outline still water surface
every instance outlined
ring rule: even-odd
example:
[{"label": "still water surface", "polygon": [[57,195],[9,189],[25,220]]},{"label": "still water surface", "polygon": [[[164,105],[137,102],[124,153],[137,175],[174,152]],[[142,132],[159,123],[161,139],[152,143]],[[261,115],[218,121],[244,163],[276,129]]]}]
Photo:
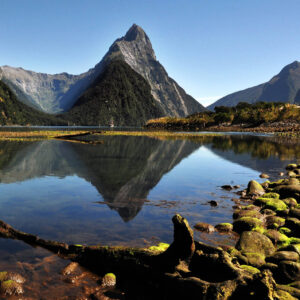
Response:
[{"label": "still water surface", "polygon": [[[221,190],[220,186],[226,184],[239,185],[244,189],[250,179],[260,180],[258,174],[265,172],[271,175],[271,180],[278,178],[278,174],[289,162],[300,162],[300,143],[282,138],[242,135],[234,135],[208,136],[197,141],[183,140],[163,140],[145,137],[105,136],[102,144],[91,145],[54,140],[49,140],[34,142],[0,142],[0,219],[20,230],[41,236],[46,239],[52,239],[77,244],[99,244],[144,246],[158,241],[171,242],[173,230],[171,219],[175,213],[180,213],[193,225],[200,221],[210,223],[214,225],[220,222],[231,222],[234,193]],[[0,269],[10,269],[19,271],[27,263],[36,264],[49,255],[46,251],[32,248],[20,242],[0,239]],[[220,243],[234,243],[223,236],[211,236]],[[211,207],[207,202],[211,200],[218,201],[218,207]],[[203,235],[196,233],[197,239],[206,239]]]}]

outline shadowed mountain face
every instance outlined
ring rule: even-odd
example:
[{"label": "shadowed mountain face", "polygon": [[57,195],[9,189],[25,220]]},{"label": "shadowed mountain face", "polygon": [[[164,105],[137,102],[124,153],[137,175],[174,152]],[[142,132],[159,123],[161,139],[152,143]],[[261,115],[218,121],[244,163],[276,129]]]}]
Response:
[{"label": "shadowed mountain face", "polygon": [[[104,144],[95,146],[57,141],[44,141],[25,144],[21,143],[1,143],[0,148],[4,156],[0,161],[1,166],[0,175],[0,183],[10,183],[48,176],[62,177],[76,175],[91,183],[103,197],[104,201],[110,208],[115,209],[126,222],[134,218],[141,209],[150,190],[155,187],[162,177],[178,164],[181,160],[189,155],[200,146],[188,141],[163,141],[141,137],[104,137]],[[6,154],[11,151],[11,155]]]},{"label": "shadowed mountain face", "polygon": [[217,106],[235,106],[240,102],[244,102],[253,103],[261,101],[266,102],[280,102],[296,104],[300,104],[300,96],[299,92],[300,88],[300,62],[296,61],[286,66],[275,76],[269,81],[260,85],[243,90],[226,96],[218,100],[207,108],[213,110]]},{"label": "shadowed mountain face", "polygon": [[128,64],[132,69],[143,77],[150,85],[152,96],[162,108],[164,114],[172,116],[185,116],[197,112],[205,110],[203,106],[185,92],[173,79],[169,77],[166,71],[163,67],[157,60],[149,38],[140,26],[133,25],[129,30],[124,37],[116,40],[102,60],[93,68],[79,75],[72,75],[65,73],[50,75],[7,66],[0,67],[0,79],[7,83],[21,101],[43,111],[50,113],[59,113],[67,111],[71,108],[82,94],[92,85],[95,80],[105,69],[112,61],[121,60]]}]

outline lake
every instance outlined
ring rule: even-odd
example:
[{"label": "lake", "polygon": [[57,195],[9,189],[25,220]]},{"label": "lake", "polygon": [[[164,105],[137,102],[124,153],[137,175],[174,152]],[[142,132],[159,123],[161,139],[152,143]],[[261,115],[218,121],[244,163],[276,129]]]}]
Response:
[{"label": "lake", "polygon": [[[219,187],[226,184],[239,185],[243,190],[249,181],[253,179],[263,182],[258,176],[263,172],[269,174],[272,180],[279,178],[279,174],[289,162],[300,162],[300,141],[278,137],[243,134],[222,134],[218,136],[208,135],[197,140],[179,139],[159,139],[140,136],[100,136],[102,143],[93,145],[55,140],[47,140],[32,142],[0,142],[0,219],[20,230],[38,235],[43,238],[76,244],[97,245],[119,245],[142,246],[152,245],[160,241],[171,243],[173,234],[172,217],[176,212],[186,217],[192,226],[201,221],[215,225],[221,222],[231,222],[234,202],[230,199],[237,197],[236,193],[223,190]],[[45,286],[50,285],[59,293],[59,271],[66,263],[62,260],[39,248],[33,248],[19,241],[0,239],[0,270],[10,270],[20,272],[34,283],[36,293],[43,291],[45,297],[54,293],[50,288],[45,293]],[[196,239],[203,240],[213,244],[235,244],[235,238],[217,234],[207,235],[195,231]],[[207,201],[216,200],[219,206],[211,207]],[[40,281],[36,282],[36,274],[46,282],[44,286]],[[69,293],[77,293],[76,289]]]}]

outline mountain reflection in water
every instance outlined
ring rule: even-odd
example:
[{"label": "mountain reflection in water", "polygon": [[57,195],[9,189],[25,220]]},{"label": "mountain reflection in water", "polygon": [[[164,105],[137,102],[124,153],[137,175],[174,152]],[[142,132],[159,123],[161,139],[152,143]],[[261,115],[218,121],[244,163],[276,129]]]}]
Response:
[{"label": "mountain reflection in water", "polygon": [[[242,186],[258,172],[268,172],[275,178],[285,165],[300,158],[300,144],[296,141],[288,140],[284,138],[264,137],[245,135],[208,136],[196,140],[182,139],[174,140],[143,137],[102,136],[103,144],[92,145],[53,140],[34,142],[0,142],[0,180],[3,193],[0,205],[1,218],[20,229],[52,238],[76,242],[98,241],[101,234],[102,241],[127,240],[142,236],[149,232],[149,236],[156,235],[164,237],[172,230],[171,224],[163,231],[170,222],[170,215],[175,212],[183,213],[192,221],[209,221],[214,223],[231,219],[231,200],[221,200],[222,208],[211,209],[203,204],[209,200],[218,200],[218,197],[233,197],[217,187],[234,181]],[[134,224],[135,227],[127,225],[122,229],[122,225],[107,211],[100,211],[101,204],[107,205],[112,211],[116,211],[125,223],[132,223],[138,214],[142,214]],[[163,214],[157,199],[179,205],[171,210],[165,209]],[[53,184],[52,199],[43,191],[49,184]],[[21,190],[23,196],[18,194],[19,184],[27,185],[28,196]],[[96,189],[98,196],[91,196],[94,192],[87,188],[87,182]],[[115,237],[107,232],[108,228],[119,233]],[[15,183],[12,191],[3,189]],[[86,184],[81,187],[79,180],[83,179]],[[125,237],[124,230],[128,231],[129,236]],[[64,185],[68,188],[65,195]],[[22,202],[22,196],[28,200]],[[33,197],[32,201],[26,198]],[[52,220],[56,225],[51,225]]]}]

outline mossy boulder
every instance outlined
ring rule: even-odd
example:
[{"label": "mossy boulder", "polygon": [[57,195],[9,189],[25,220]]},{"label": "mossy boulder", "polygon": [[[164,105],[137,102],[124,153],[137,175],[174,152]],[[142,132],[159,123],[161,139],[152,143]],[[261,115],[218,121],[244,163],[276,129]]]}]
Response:
[{"label": "mossy boulder", "polygon": [[21,284],[16,282],[17,281],[11,280],[7,280],[1,282],[0,290],[1,294],[8,296],[24,294],[24,290]]},{"label": "mossy boulder", "polygon": [[261,213],[259,212],[257,208],[255,209],[243,209],[235,210],[233,214],[233,219],[238,219],[244,217],[252,217],[260,219],[263,217]]},{"label": "mossy boulder", "polygon": [[289,197],[291,198],[286,198],[282,200],[288,207],[292,208],[296,207],[298,203],[297,203],[296,199]]},{"label": "mossy boulder", "polygon": [[284,234],[288,236],[292,233],[292,230],[289,228],[285,227],[281,227],[280,229],[279,227],[279,232]]},{"label": "mossy boulder", "polygon": [[244,255],[247,259],[248,261],[248,265],[250,265],[254,267],[259,268],[263,265],[265,264],[265,259],[264,255],[262,255],[258,253],[244,253]]},{"label": "mossy boulder", "polygon": [[267,228],[274,228],[281,227],[285,225],[285,219],[281,217],[277,216],[267,216],[266,219],[266,224]]},{"label": "mossy boulder", "polygon": [[260,197],[255,200],[255,204],[258,205],[262,206],[267,209],[270,209],[276,211],[280,211],[287,210],[288,208],[286,204],[281,200],[276,198],[270,198]]},{"label": "mossy boulder", "polygon": [[276,230],[272,229],[265,231],[265,234],[274,244],[287,242],[290,239],[284,234],[283,234]]},{"label": "mossy boulder", "polygon": [[268,192],[270,193],[266,193],[262,196],[265,198],[269,198],[278,199],[280,198],[280,195],[277,193],[276,193]]},{"label": "mossy boulder", "polygon": [[251,217],[243,217],[233,222],[233,230],[238,233],[244,232],[245,231],[249,231],[256,227],[262,227],[263,223],[260,219]]},{"label": "mossy boulder", "polygon": [[222,232],[228,232],[232,231],[233,227],[234,226],[230,223],[220,223],[216,225],[215,228],[217,231]]},{"label": "mossy boulder", "polygon": [[240,238],[237,243],[236,248],[236,249],[241,251],[243,253],[255,253],[260,254],[264,256],[268,256],[273,254],[275,252],[275,248],[271,240],[266,236],[260,233],[253,231],[246,231],[241,234]]},{"label": "mossy boulder", "polygon": [[247,265],[241,265],[240,267],[244,270],[245,270],[250,273],[252,274],[256,274],[260,273],[260,270],[254,267]]},{"label": "mossy boulder", "polygon": [[247,194],[250,195],[263,195],[265,192],[264,188],[261,185],[261,184],[254,180],[252,180],[248,183],[247,190]]},{"label": "mossy boulder", "polygon": [[261,214],[269,216],[275,216],[276,214],[277,213],[272,210],[268,209],[262,209],[261,212]]},{"label": "mossy boulder", "polygon": [[278,251],[276,252],[270,256],[266,257],[266,261],[269,262],[277,264],[281,261],[292,261],[297,262],[299,259],[299,254],[293,251]]},{"label": "mossy boulder", "polygon": [[102,279],[102,286],[107,287],[114,287],[116,284],[116,278],[115,274],[111,273],[107,273]]}]

